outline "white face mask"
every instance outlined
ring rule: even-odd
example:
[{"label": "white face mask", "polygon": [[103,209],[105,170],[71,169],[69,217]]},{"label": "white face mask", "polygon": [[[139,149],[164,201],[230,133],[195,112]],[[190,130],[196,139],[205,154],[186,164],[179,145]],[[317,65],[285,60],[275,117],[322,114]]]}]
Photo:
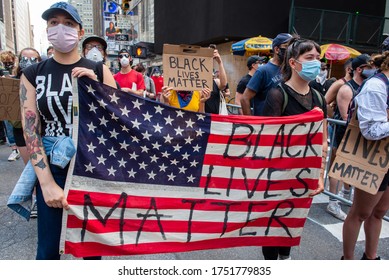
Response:
[{"label": "white face mask", "polygon": [[323,85],[324,85],[325,82],[327,78],[328,72],[327,70],[320,70],[320,72],[318,76],[317,77],[319,83]]},{"label": "white face mask", "polygon": [[123,57],[120,59],[120,63],[122,67],[127,67],[130,63],[130,62],[129,58]]},{"label": "white face mask", "polygon": [[89,50],[88,54],[86,56],[87,59],[98,62],[103,61],[103,57],[100,51],[95,47],[94,47],[90,50]]},{"label": "white face mask", "polygon": [[53,47],[58,51],[62,53],[68,53],[78,46],[79,38],[77,29],[63,25],[64,24],[59,24],[56,26],[48,28],[47,32],[48,36],[48,40],[52,43]]}]

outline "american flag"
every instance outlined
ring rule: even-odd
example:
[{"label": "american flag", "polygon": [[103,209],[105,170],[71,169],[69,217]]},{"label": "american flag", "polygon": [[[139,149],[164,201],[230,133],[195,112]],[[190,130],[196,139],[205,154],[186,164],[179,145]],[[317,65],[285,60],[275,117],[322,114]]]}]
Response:
[{"label": "american flag", "polygon": [[101,255],[105,256],[165,253],[244,246],[293,246],[298,245],[312,199],[307,195],[317,187],[321,163],[322,127],[323,113],[315,109],[307,113],[290,117],[273,118],[203,114],[177,109],[114,89],[86,78],[80,78],[78,82],[78,94],[74,92],[74,127],[73,138],[77,147],[77,152],[71,163],[65,189],[71,209],[64,215],[60,252],[78,257]]}]

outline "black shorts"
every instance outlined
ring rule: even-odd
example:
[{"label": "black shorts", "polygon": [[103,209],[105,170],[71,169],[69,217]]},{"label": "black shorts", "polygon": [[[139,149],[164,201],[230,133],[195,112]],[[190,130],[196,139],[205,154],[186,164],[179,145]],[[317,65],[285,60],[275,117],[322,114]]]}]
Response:
[{"label": "black shorts", "polygon": [[21,147],[25,147],[26,145],[23,133],[23,129],[21,128],[15,128],[14,126],[13,130],[14,138],[16,146]]},{"label": "black shorts", "polygon": [[380,186],[378,191],[385,191],[387,188],[389,184],[389,169],[388,171],[384,177],[384,178]]}]

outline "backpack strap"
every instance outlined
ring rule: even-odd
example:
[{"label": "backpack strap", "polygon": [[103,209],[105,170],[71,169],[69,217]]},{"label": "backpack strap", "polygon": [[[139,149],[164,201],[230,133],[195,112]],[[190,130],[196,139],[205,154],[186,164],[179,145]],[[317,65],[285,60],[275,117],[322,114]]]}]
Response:
[{"label": "backpack strap", "polygon": [[324,103],[323,98],[324,98],[322,94],[314,88],[311,88],[315,94],[320,103],[320,105],[322,108]]},{"label": "backpack strap", "polygon": [[281,90],[283,94],[284,98],[283,103],[282,111],[281,113],[283,114],[285,110],[288,103],[288,95],[283,87],[281,83],[279,83],[278,86]]},{"label": "backpack strap", "polygon": [[[278,86],[281,90],[283,92],[284,98],[282,110],[282,112],[283,114],[285,110],[288,103],[288,95],[283,87],[281,83],[279,83]],[[323,97],[321,93],[315,89],[311,87],[311,88],[319,101],[320,102],[320,106],[323,107],[324,101],[323,102]]]}]

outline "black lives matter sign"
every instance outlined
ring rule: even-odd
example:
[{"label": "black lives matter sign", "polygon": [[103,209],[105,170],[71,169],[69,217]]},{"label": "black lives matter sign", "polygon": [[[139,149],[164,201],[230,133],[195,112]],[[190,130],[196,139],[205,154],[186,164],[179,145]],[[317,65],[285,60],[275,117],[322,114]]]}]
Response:
[{"label": "black lives matter sign", "polygon": [[189,91],[194,90],[200,90],[207,87],[212,89],[213,81],[212,75],[213,69],[213,49],[207,48],[202,48],[197,46],[181,45],[173,45],[165,44],[163,50],[164,85],[172,88],[176,90],[185,90]]},{"label": "black lives matter sign", "polygon": [[20,107],[19,90],[20,79],[5,78],[0,78],[0,120],[11,120],[15,121],[21,119]]},{"label": "black lives matter sign", "polygon": [[347,129],[340,145],[337,150],[336,157],[329,171],[329,176],[342,181],[358,188],[372,194],[376,194],[383,179],[389,168],[389,138],[375,141],[365,139],[360,131],[358,122],[356,121],[354,117],[348,125]]}]

